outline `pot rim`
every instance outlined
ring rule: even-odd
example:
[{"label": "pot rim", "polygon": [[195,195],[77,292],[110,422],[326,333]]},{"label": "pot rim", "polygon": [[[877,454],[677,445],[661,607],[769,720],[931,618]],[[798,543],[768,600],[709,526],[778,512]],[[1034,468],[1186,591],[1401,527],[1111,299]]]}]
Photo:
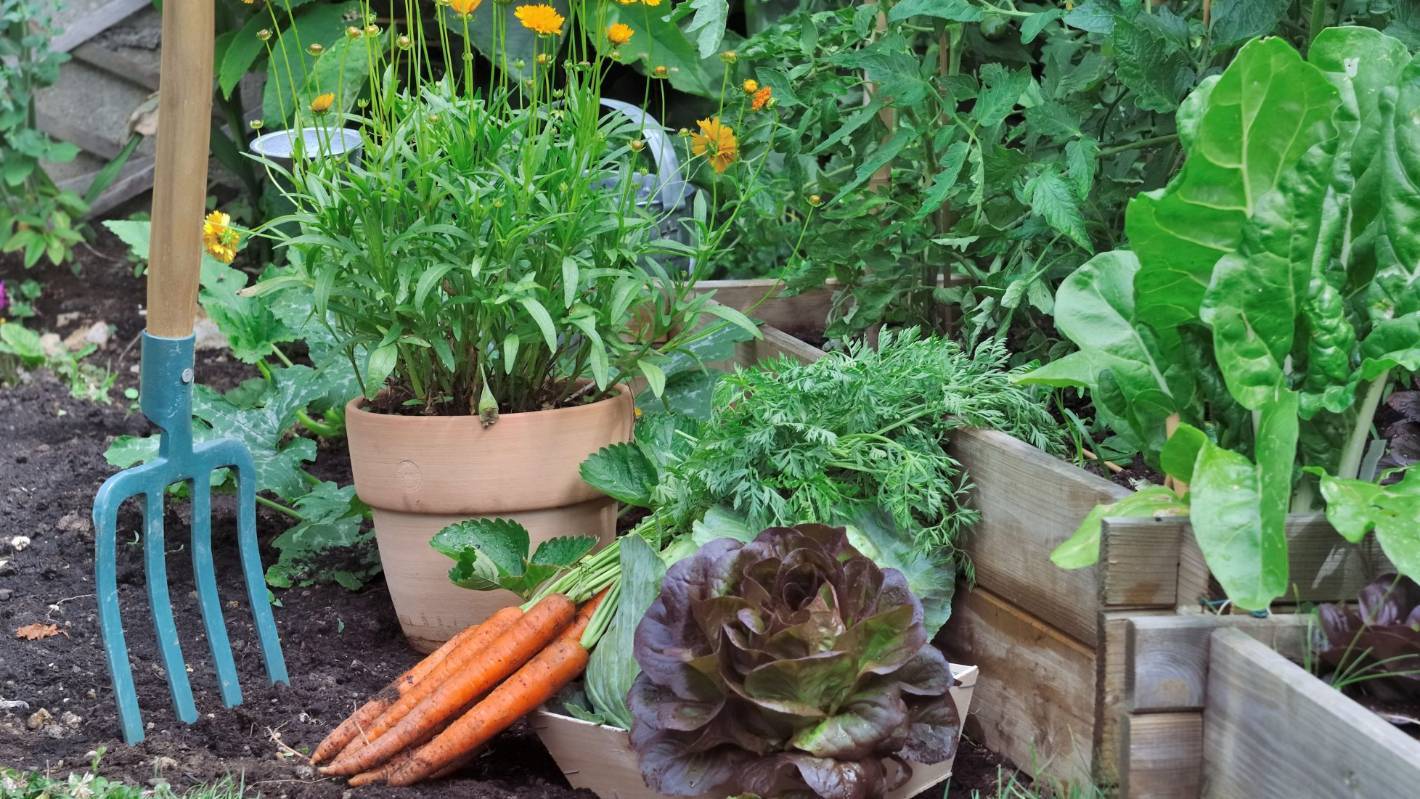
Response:
[{"label": "pot rim", "polygon": [[[634,404],[635,395],[626,384],[620,383],[614,386],[615,393],[593,403],[559,408],[499,414],[499,418],[532,420],[554,414],[585,413],[593,413],[602,409],[606,404],[619,401],[624,397],[629,397]],[[366,401],[363,396],[356,396],[345,405],[346,414],[355,414],[373,419],[390,420],[399,420],[410,424],[425,423],[446,423],[450,420],[467,419],[473,421],[479,421],[478,415],[463,414],[457,415],[431,415],[409,416],[398,414],[387,414],[369,410],[364,407]]]}]

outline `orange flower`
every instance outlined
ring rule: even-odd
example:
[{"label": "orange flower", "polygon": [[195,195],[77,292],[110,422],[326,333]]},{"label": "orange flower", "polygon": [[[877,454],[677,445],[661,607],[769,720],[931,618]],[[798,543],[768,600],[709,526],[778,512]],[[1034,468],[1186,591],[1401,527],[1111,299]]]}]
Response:
[{"label": "orange flower", "polygon": [[772,90],[770,86],[764,86],[756,91],[753,96],[751,103],[752,110],[759,111],[763,109],[771,100]]},{"label": "orange flower", "polygon": [[229,265],[234,260],[240,240],[240,234],[230,226],[230,218],[228,214],[218,211],[213,211],[207,215],[203,222],[202,237],[205,248],[215,259]]},{"label": "orange flower", "polygon": [[691,132],[692,153],[697,156],[705,156],[717,173],[723,173],[738,158],[738,143],[732,128],[721,123],[718,117],[698,121],[699,132]]},{"label": "orange flower", "polygon": [[515,14],[522,26],[540,35],[551,36],[559,35],[565,19],[551,5],[543,4],[521,6],[516,7]]},{"label": "orange flower", "polygon": [[481,4],[482,0],[449,0],[449,6],[455,13],[461,16],[470,16]]},{"label": "orange flower", "polygon": [[614,46],[624,46],[630,41],[635,32],[630,26],[622,23],[615,23],[608,27],[607,32],[607,36],[610,43]]},{"label": "orange flower", "polygon": [[315,97],[310,103],[309,107],[312,112],[316,114],[323,114],[327,112],[331,109],[334,99],[334,93],[324,93]]}]

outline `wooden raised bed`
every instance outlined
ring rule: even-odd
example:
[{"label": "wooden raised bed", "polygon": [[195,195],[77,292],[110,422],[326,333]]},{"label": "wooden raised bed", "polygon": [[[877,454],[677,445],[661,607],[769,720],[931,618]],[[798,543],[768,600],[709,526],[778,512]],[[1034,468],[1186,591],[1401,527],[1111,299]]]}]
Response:
[{"label": "wooden raised bed", "polygon": [[1254,796],[1309,797],[1411,797],[1420,792],[1420,743],[1296,665],[1305,656],[1306,616],[1280,615],[1262,619],[1234,616],[1187,616],[1130,619],[1128,626],[1132,654],[1126,669],[1126,709],[1121,737],[1121,796],[1172,799]]},{"label": "wooden raised bed", "polygon": [[[1072,572],[1056,568],[1048,557],[1094,506],[1127,496],[1129,490],[997,431],[965,430],[955,433],[949,448],[975,484],[973,501],[982,518],[963,545],[975,568],[976,585],[958,592],[942,641],[951,659],[981,667],[968,734],[1032,775],[1108,787],[1128,782],[1127,771],[1142,765],[1137,757],[1121,758],[1121,747],[1188,746],[1191,738],[1166,739],[1156,720],[1133,721],[1125,684],[1134,651],[1129,624],[1191,612],[1191,618],[1229,618],[1247,627],[1248,617],[1205,617],[1198,613],[1200,600],[1210,596],[1209,575],[1186,518],[1105,519],[1099,564]],[[1371,549],[1346,545],[1320,514],[1288,517],[1290,571],[1296,584],[1289,596],[1298,601],[1350,599],[1363,586],[1377,561]],[[745,364],[769,354],[786,354],[808,361],[822,356],[822,352],[777,330],[766,329],[764,340],[744,344],[738,361]],[[757,315],[794,313],[771,299],[758,309]],[[1192,720],[1176,719],[1180,729],[1202,730],[1196,711]],[[735,294],[716,293],[733,306]]]}]

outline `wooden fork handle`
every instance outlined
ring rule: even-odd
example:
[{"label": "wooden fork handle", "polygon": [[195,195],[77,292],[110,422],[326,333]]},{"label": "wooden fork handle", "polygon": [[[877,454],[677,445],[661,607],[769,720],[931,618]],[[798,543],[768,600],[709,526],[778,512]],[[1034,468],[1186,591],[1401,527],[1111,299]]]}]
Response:
[{"label": "wooden fork handle", "polygon": [[211,118],[215,0],[165,0],[162,13],[159,114],[147,294],[147,330],[151,335],[180,339],[192,334],[202,250],[202,225],[205,201]]}]

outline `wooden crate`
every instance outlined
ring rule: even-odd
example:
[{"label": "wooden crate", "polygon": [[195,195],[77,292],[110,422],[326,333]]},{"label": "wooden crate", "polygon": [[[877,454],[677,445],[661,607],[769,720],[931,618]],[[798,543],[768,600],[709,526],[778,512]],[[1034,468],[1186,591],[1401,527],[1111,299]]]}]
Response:
[{"label": "wooden crate", "polygon": [[1156,799],[1187,799],[1256,796],[1303,797],[1413,796],[1420,790],[1420,744],[1295,664],[1306,656],[1307,616],[1279,615],[1268,617],[1194,615],[1129,620],[1130,652],[1121,749],[1120,796]]},{"label": "wooden crate", "polygon": [[[532,726],[572,787],[590,790],[604,799],[661,799],[661,795],[644,785],[636,755],[630,746],[628,734],[623,730],[580,720],[541,709],[531,720]],[[914,764],[909,782],[885,795],[887,799],[908,799],[947,780],[951,776],[952,764],[950,760],[932,765]],[[960,718],[967,719],[978,674],[977,667],[952,665],[953,674],[960,684],[950,691]]]},{"label": "wooden crate", "polygon": [[[1168,737],[1175,728],[1195,733],[1202,728],[1200,717],[1137,719],[1127,697],[1132,654],[1131,623],[1188,615],[1185,619],[1217,619],[1199,614],[1199,600],[1211,596],[1209,574],[1185,517],[1104,520],[1099,564],[1069,572],[1053,566],[1048,557],[1094,506],[1127,496],[1128,490],[998,431],[962,430],[954,434],[948,450],[962,463],[975,486],[973,501],[982,518],[963,545],[975,568],[976,585],[957,594],[952,617],[939,640],[953,660],[976,663],[982,670],[968,734],[1028,773],[1073,783],[1093,783],[1106,788],[1126,784],[1129,769],[1175,779],[1180,765],[1158,757],[1159,750],[1187,762],[1202,747],[1198,738]],[[1301,602],[1353,598],[1379,562],[1373,547],[1346,545],[1320,514],[1289,516],[1287,528],[1293,589],[1287,595]],[[776,329],[766,328],[764,339],[743,344],[735,361],[746,364],[773,355],[787,355],[810,362],[823,352]],[[761,305],[758,313],[793,314],[773,298]],[[1170,739],[1193,749],[1180,753],[1170,749]],[[735,305],[734,293],[722,298]]]}]

